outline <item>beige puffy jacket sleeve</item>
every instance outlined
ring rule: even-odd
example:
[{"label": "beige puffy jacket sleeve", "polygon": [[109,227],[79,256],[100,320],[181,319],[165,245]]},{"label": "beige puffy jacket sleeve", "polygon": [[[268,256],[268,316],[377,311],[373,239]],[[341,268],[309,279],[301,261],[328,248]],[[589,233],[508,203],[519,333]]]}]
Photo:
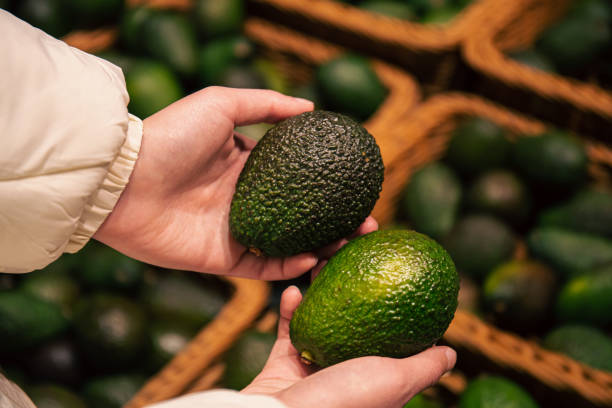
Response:
[{"label": "beige puffy jacket sleeve", "polygon": [[0,272],[25,272],[43,268],[65,252],[75,252],[82,248],[110,213],[128,181],[139,151],[142,134],[142,122],[127,112],[128,95],[121,70],[114,65],[66,45],[0,9],[0,267]]},{"label": "beige puffy jacket sleeve", "polygon": [[[68,46],[0,9],[0,272],[26,272],[45,267],[65,252],[76,252],[88,241],[112,210],[129,179],[138,155],[143,132],[141,119],[127,113],[127,105],[129,100],[121,70],[112,64]],[[220,390],[194,394],[155,405],[160,408],[214,407],[219,408],[286,408],[281,402],[271,397],[241,394],[234,391]],[[33,406],[18,388],[3,379],[0,373],[0,406],[14,408]]]}]

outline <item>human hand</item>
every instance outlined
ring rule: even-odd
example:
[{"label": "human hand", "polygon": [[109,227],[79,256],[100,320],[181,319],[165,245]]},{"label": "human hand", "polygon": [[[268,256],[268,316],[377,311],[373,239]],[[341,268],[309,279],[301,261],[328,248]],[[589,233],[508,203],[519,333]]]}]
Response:
[{"label": "human hand", "polygon": [[[129,182],[111,213],[93,237],[133,258],[163,267],[268,280],[287,279],[301,275],[335,252],[346,240],[335,243],[314,253],[306,253],[286,258],[273,258],[257,257],[232,238],[229,228],[229,212],[236,181],[255,142],[234,132],[236,126],[265,122],[275,122],[313,109],[313,104],[306,100],[289,97],[272,91],[209,87],[182,99],[144,120],[144,133],[140,153]],[[370,216],[354,234],[360,235],[375,230],[378,226]]]},{"label": "human hand", "polygon": [[301,300],[301,295],[297,287],[288,287],[282,296],[277,340],[263,370],[242,393],[267,394],[275,397],[291,408],[306,408],[321,406],[328,408],[347,408],[351,407],[368,408],[400,408],[415,395],[423,389],[436,383],[440,377],[454,366],[457,354],[450,348],[436,346],[408,358],[400,359],[377,357],[362,357],[346,361],[315,372],[301,362],[298,352],[292,345],[289,335],[289,324],[294,311]]}]

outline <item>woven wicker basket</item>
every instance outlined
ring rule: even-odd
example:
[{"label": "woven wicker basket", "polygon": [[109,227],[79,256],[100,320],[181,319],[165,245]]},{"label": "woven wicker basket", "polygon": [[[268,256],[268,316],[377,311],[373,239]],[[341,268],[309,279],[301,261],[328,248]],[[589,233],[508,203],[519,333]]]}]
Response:
[{"label": "woven wicker basket", "polygon": [[494,23],[477,27],[471,35],[466,37],[462,47],[463,54],[469,65],[478,73],[481,80],[475,91],[515,109],[536,115],[554,124],[609,141],[610,129],[612,125],[612,93],[592,84],[531,68],[505,56],[504,52],[522,50],[531,47],[540,33],[554,22],[563,17],[572,1],[568,0],[515,0],[503,5],[507,9]]},{"label": "woven wicker basket", "polygon": [[497,0],[476,0],[447,25],[421,24],[376,14],[334,0],[248,0],[249,12],[267,19],[361,52],[386,60],[406,68],[426,84],[427,90],[432,92],[448,87],[452,80],[457,80],[457,71],[460,67],[458,48],[461,41],[472,33],[474,28],[496,18],[501,9],[496,6]]},{"label": "woven wicker basket", "polygon": [[[590,368],[567,357],[543,349],[534,343],[495,328],[469,313],[459,310],[444,337],[449,344],[461,350],[466,350],[515,373],[520,373],[525,386],[540,395],[544,394],[547,400],[553,401],[560,406],[612,406],[612,374]],[[413,172],[427,163],[437,160],[444,155],[452,131],[460,119],[471,116],[485,117],[508,130],[513,137],[541,132],[546,128],[543,123],[519,115],[477,97],[459,93],[436,96],[424,103],[406,118],[405,135],[408,143],[396,156],[395,160],[387,165],[387,171],[381,197],[374,211],[374,215],[382,224],[391,222],[402,191]],[[588,140],[587,148],[590,161],[589,172],[594,179],[609,183],[612,172],[612,151],[607,146]],[[537,386],[538,381],[546,387]]]}]

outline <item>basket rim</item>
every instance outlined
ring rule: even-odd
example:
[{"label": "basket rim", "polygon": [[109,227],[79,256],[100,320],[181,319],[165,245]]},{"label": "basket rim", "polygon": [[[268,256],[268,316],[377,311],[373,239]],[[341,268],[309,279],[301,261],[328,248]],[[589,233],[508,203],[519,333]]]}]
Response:
[{"label": "basket rim", "polygon": [[607,91],[596,85],[568,77],[531,68],[508,57],[495,45],[495,38],[510,24],[520,21],[521,14],[531,6],[541,6],[541,0],[516,0],[511,4],[505,5],[508,10],[492,23],[475,28],[473,35],[467,36],[462,43],[461,51],[464,58],[471,66],[488,76],[501,80],[505,84],[525,90],[534,91],[547,99],[553,99],[571,103],[579,109],[593,112],[603,117],[612,118],[612,91]]},{"label": "basket rim", "polygon": [[[444,336],[445,340],[452,345],[464,347],[483,355],[490,360],[518,371],[525,373],[555,389],[562,389],[576,392],[584,398],[597,403],[612,404],[612,374],[589,367],[566,356],[545,349],[516,335],[501,330],[483,321],[471,313],[461,310],[457,310],[455,317]],[[504,127],[511,123],[510,131],[536,134],[547,128],[545,124],[474,95],[459,93],[449,93],[434,96],[414,110],[406,119],[410,142],[397,157],[390,167],[388,177],[390,184],[383,184],[384,201],[389,205],[375,208],[375,217],[385,215],[394,207],[392,203],[405,183],[407,175],[412,169],[406,169],[404,165],[412,159],[411,152],[431,141],[431,132],[441,124],[460,116],[475,115],[486,117]],[[590,161],[612,165],[612,151],[609,147],[588,142],[587,149]]]},{"label": "basket rim", "polygon": [[330,0],[250,0],[251,2],[266,5],[282,12],[301,16],[309,20],[355,33],[365,38],[374,38],[387,43],[401,46],[416,51],[425,51],[438,52],[451,49],[459,45],[463,38],[468,37],[474,28],[486,19],[497,0],[478,0],[466,6],[447,25],[424,24],[376,14],[352,5]]}]

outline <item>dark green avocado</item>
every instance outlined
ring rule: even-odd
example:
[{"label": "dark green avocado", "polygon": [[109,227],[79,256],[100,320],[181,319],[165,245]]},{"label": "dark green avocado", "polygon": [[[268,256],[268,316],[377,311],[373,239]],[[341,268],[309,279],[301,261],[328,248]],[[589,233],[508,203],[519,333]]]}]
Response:
[{"label": "dark green avocado", "polygon": [[378,145],[374,139],[361,125],[344,115],[326,111],[314,111],[295,116],[282,121],[268,131],[252,151],[239,177],[231,206],[230,221],[231,233],[236,240],[258,254],[282,257],[316,249],[351,234],[361,224],[372,210],[381,190],[384,168]]},{"label": "dark green avocado", "polygon": [[565,322],[576,322],[590,324],[599,326],[603,328],[608,327],[612,324],[612,315],[610,312],[612,309],[612,263],[605,266],[593,269],[569,280],[561,290],[557,298],[556,311],[558,320]]},{"label": "dark green avocado", "polygon": [[531,396],[521,387],[515,383],[503,377],[483,377],[472,381],[468,385],[461,396],[458,406],[460,408],[538,408],[539,406]]},{"label": "dark green avocado", "polygon": [[507,160],[511,145],[504,135],[504,130],[494,123],[484,118],[474,117],[463,121],[454,131],[447,150],[447,160],[457,171],[466,176],[472,177],[486,170],[503,167]]},{"label": "dark green avocado", "polygon": [[577,194],[567,202],[551,208],[541,213],[539,217],[539,224],[543,226],[550,226],[559,227],[591,234],[612,237],[612,192],[590,188]]},{"label": "dark green avocado", "polygon": [[495,218],[487,215],[474,214],[466,216],[458,221],[451,231],[449,235],[444,238],[443,244],[451,255],[458,269],[475,280],[481,280],[494,268],[505,261],[511,258],[516,244],[514,233],[507,225]]},{"label": "dark green avocado", "polygon": [[82,355],[90,367],[99,371],[110,371],[130,367],[139,359],[147,344],[148,316],[142,305],[124,297],[102,293],[91,295],[80,303],[75,314],[75,323],[74,330],[77,343]]},{"label": "dark green avocado", "polygon": [[45,380],[74,386],[79,384],[84,377],[84,373],[82,361],[74,341],[68,335],[62,338],[46,342],[35,348],[29,349],[24,358],[24,364],[29,377],[38,381]]},{"label": "dark green avocado", "polygon": [[240,390],[248,386],[264,367],[276,340],[276,335],[271,333],[249,330],[243,334],[226,354],[225,358],[226,366],[223,378],[223,382],[224,386],[231,389]]},{"label": "dark green avocado", "polygon": [[82,399],[71,391],[63,387],[52,384],[44,384],[27,388],[27,393],[30,398],[37,408],[84,408],[87,406]]},{"label": "dark green avocado", "polygon": [[116,374],[104,377],[97,377],[87,382],[83,388],[83,395],[87,402],[89,408],[121,408],[139,391],[146,381],[144,375],[127,373],[128,374]]},{"label": "dark green avocado", "polygon": [[400,211],[412,224],[416,230],[436,239],[442,238],[449,233],[455,223],[460,204],[462,194],[460,181],[452,169],[439,162],[435,162],[420,169],[412,176],[402,195],[400,206]]},{"label": "dark green avocado", "polygon": [[527,217],[531,208],[530,195],[527,188],[519,178],[511,172],[506,170],[492,170],[481,175],[472,185],[468,191],[467,196],[467,205],[472,211],[487,213],[501,218],[516,225],[521,225]]},{"label": "dark green avocado", "polygon": [[540,262],[529,260],[514,260],[496,267],[488,276],[483,285],[483,294],[484,306],[487,313],[498,326],[520,332],[539,330],[550,318],[555,299],[557,286],[557,277],[553,270]]},{"label": "dark green avocado", "polygon": [[526,241],[530,252],[534,257],[542,260],[552,266],[563,275],[570,276],[601,266],[612,263],[612,240],[599,236],[572,231],[568,229],[553,227],[539,227],[530,232]]},{"label": "dark green avocado", "polygon": [[316,72],[316,82],[326,105],[332,110],[344,113],[358,120],[366,120],[374,113],[385,99],[388,92],[368,60],[362,56],[349,54],[340,56],[320,65]]},{"label": "dark green avocado", "polygon": [[515,167],[528,180],[544,190],[553,190],[557,189],[566,190],[573,188],[584,180],[586,174],[588,159],[584,145],[579,139],[564,132],[553,130],[534,137],[520,137],[513,146],[513,155]]},{"label": "dark green avocado", "polygon": [[612,338],[596,328],[579,324],[568,324],[557,328],[547,334],[541,343],[545,348],[559,352],[568,355],[574,359],[596,368],[612,372]]},{"label": "dark green avocado", "polygon": [[449,254],[434,240],[418,232],[407,230],[387,230],[372,232],[352,240],[338,251],[321,271],[305,294],[290,323],[290,339],[303,359],[324,367],[353,358],[372,355],[398,358],[410,356],[432,346],[445,332],[455,313],[459,286],[459,278]]},{"label": "dark green avocado", "polygon": [[10,352],[19,350],[39,344],[63,332],[68,327],[69,322],[63,314],[59,305],[53,303],[19,290],[0,292],[0,347],[3,352]]}]

